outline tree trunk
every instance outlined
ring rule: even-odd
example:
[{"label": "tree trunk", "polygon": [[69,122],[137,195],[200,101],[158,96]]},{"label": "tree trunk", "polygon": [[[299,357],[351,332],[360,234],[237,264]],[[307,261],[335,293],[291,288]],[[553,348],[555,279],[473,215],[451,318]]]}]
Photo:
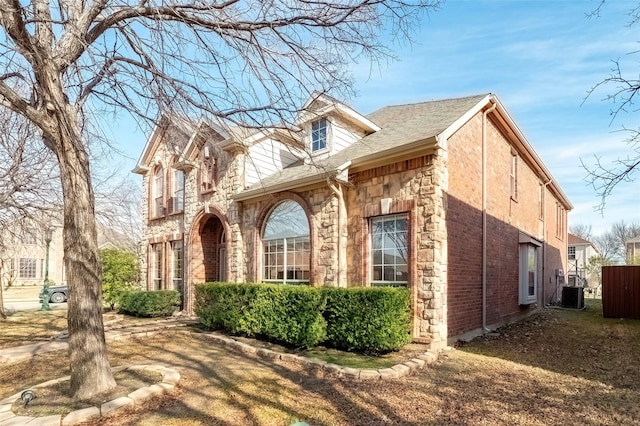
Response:
[{"label": "tree trunk", "polygon": [[3,293],[3,286],[4,286],[2,277],[3,269],[0,262],[0,319],[6,320],[6,314],[4,306]]},{"label": "tree trunk", "polygon": [[68,300],[68,320],[70,367],[70,386],[74,400],[82,400],[115,387],[115,381],[108,361],[102,314],[102,294],[97,243],[97,234],[95,216],[95,199],[91,182],[89,159],[77,123],[74,108],[59,101],[48,118],[43,136],[45,144],[55,152],[59,162],[64,204],[64,227],[63,231],[64,261],[69,291]]}]

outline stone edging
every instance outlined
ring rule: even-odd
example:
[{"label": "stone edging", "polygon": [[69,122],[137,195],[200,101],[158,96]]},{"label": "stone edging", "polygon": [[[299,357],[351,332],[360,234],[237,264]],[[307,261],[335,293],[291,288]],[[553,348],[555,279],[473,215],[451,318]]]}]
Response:
[{"label": "stone edging", "polygon": [[[112,369],[114,373],[126,370],[148,370],[160,373],[163,377],[162,382],[141,388],[127,395],[104,403],[99,407],[91,407],[71,412],[64,417],[57,415],[41,417],[16,416],[12,411],[12,405],[21,397],[22,391],[0,401],[0,426],[6,425],[23,424],[42,426],[61,426],[72,425],[83,422],[93,418],[105,416],[122,407],[139,405],[153,396],[162,394],[173,389],[180,379],[180,374],[174,369],[156,365],[119,366]],[[67,376],[62,378],[52,380],[36,385],[30,389],[35,389],[52,385],[63,381],[67,381],[71,378]]]},{"label": "stone edging", "polygon": [[292,354],[279,352],[264,348],[257,348],[248,344],[219,333],[214,332],[204,334],[208,337],[228,348],[241,353],[255,355],[264,359],[275,361],[279,360],[287,362],[295,362],[306,367],[306,369],[312,372],[320,372],[325,376],[357,380],[380,380],[395,379],[410,374],[411,371],[419,369],[436,361],[438,357],[437,353],[430,350],[407,361],[388,368],[378,369],[361,369],[346,367],[326,362],[316,358],[308,358]]}]

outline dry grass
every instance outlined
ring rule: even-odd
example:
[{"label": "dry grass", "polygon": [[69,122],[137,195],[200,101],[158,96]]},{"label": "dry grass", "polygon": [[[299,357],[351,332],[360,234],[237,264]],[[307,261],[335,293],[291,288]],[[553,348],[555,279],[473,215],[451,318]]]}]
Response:
[{"label": "dry grass", "polygon": [[6,320],[0,320],[0,349],[10,347],[51,340],[59,333],[67,328],[67,310],[53,310],[51,311],[20,311],[9,314]]},{"label": "dry grass", "polygon": [[[174,367],[183,375],[178,387],[170,394],[152,399],[147,406],[120,411],[112,417],[89,423],[97,425],[287,425],[299,419],[313,425],[378,425],[468,424],[507,425],[588,424],[601,425],[640,424],[640,370],[636,368],[640,361],[640,322],[601,318],[595,304],[585,311],[547,311],[526,322],[501,329],[498,336],[482,338],[443,354],[436,363],[405,378],[381,382],[354,382],[321,379],[305,373],[298,365],[276,364],[256,358],[227,351],[200,334],[169,332],[146,338],[134,338],[110,344],[110,358],[113,365],[160,364]],[[67,374],[66,360],[61,352],[38,357],[32,361],[4,365],[0,372],[0,398],[50,378]]]},{"label": "dry grass", "polygon": [[59,414],[64,416],[72,411],[95,406],[99,407],[106,402],[127,395],[136,390],[162,381],[162,375],[158,372],[143,370],[126,370],[113,374],[117,384],[116,388],[102,394],[97,395],[86,401],[73,401],[68,380],[50,386],[34,389],[37,396],[26,408],[20,400],[13,404],[12,410],[15,415],[33,417],[55,415]]}]

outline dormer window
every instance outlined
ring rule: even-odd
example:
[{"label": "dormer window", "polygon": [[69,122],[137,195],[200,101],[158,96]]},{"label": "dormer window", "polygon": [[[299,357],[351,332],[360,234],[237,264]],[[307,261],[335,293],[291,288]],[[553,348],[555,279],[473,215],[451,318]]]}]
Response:
[{"label": "dormer window", "polygon": [[315,152],[326,149],[327,147],[327,121],[325,117],[320,119],[312,122],[312,151]]}]

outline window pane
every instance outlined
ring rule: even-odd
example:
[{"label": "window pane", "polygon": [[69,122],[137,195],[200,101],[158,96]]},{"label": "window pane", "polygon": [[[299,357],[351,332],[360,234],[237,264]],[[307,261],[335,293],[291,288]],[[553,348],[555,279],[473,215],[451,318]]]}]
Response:
[{"label": "window pane", "polygon": [[382,266],[374,266],[373,269],[373,281],[381,281],[382,279]]},{"label": "window pane", "polygon": [[392,215],[373,219],[371,223],[372,236],[371,237],[372,245],[371,249],[372,273],[372,281],[407,284],[408,280],[408,220],[405,216],[397,215]]}]

